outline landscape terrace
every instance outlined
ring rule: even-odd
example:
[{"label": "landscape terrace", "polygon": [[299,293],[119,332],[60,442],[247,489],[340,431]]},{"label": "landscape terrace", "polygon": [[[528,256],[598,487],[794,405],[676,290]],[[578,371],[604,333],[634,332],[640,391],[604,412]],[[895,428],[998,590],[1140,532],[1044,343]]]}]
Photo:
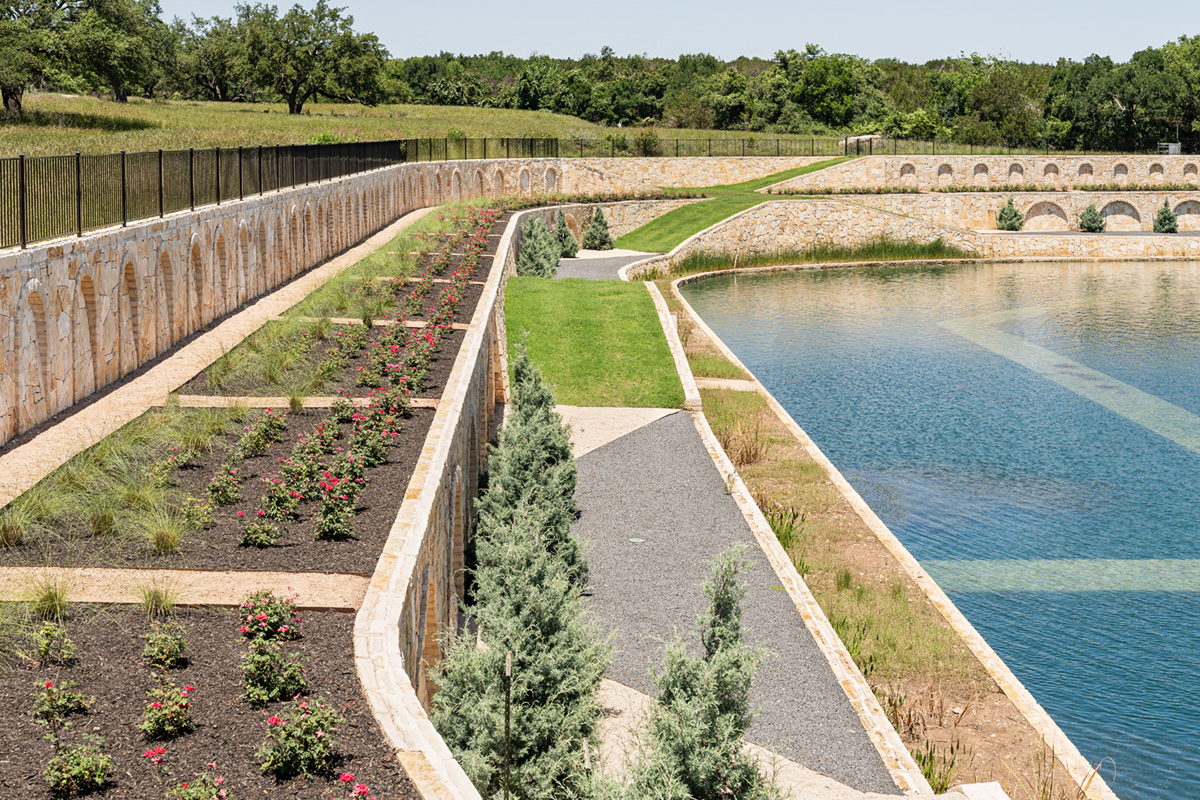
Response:
[{"label": "landscape terrace", "polygon": [[918,63],[829,52],[813,44],[727,60],[713,55],[423,55],[396,58],[344,8],[238,4],[231,15],[169,20],[156,3],[34,0],[0,17],[0,798],[397,800],[870,800],[900,796],[965,800],[1168,800],[1200,796],[1200,628],[1200,497],[1200,34],[1114,58],[1019,60],[973,54]]}]

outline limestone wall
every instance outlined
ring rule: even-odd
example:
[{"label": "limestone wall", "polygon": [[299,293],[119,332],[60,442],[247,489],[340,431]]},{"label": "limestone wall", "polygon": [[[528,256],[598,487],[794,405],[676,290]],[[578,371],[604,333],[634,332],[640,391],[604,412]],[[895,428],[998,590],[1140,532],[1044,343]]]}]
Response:
[{"label": "limestone wall", "polygon": [[1131,236],[1061,232],[1011,233],[967,230],[911,217],[841,199],[771,200],[737,215],[691,237],[667,255],[643,261],[629,270],[631,277],[646,276],[655,272],[664,273],[694,252],[729,254],[772,253],[791,250],[801,251],[817,245],[855,246],[881,239],[925,244],[939,239],[979,258],[1079,258],[1083,259],[1150,258],[1200,259],[1200,236],[1150,234]]},{"label": "limestone wall", "polygon": [[119,378],[213,321],[370,235],[411,210],[453,200],[494,195],[630,191],[638,187],[587,165],[559,158],[418,163],[395,166],[355,176],[184,212],[74,238],[58,239],[29,249],[0,252],[0,444],[67,408],[95,390]]},{"label": "limestone wall", "polygon": [[828,156],[809,157],[799,156],[748,156],[744,157],[700,157],[654,158],[632,157],[570,159],[587,164],[614,177],[649,187],[700,187],[738,183],[826,160]]},{"label": "limestone wall", "polygon": [[1108,231],[1152,231],[1154,216],[1165,200],[1177,215],[1180,231],[1200,231],[1200,185],[1195,192],[1074,192],[949,193],[848,196],[844,199],[896,213],[919,217],[935,224],[982,230],[996,230],[996,212],[1011,198],[1025,217],[1025,231],[1057,231],[1078,230],[1078,216],[1089,204],[1094,204],[1106,220]]},{"label": "limestone wall", "polygon": [[523,219],[540,218],[553,229],[557,222],[557,215],[561,213],[565,216],[568,229],[580,241],[584,231],[591,221],[596,208],[602,211],[612,236],[617,238],[677,208],[704,200],[696,199],[669,199],[667,200],[633,201],[579,205],[567,205],[531,210],[523,215]]},{"label": "limestone wall", "polygon": [[1200,156],[1087,156],[1039,155],[1028,156],[867,156],[786,181],[773,188],[799,191],[808,188],[874,188],[899,185],[925,189],[951,185],[1008,185],[1031,184],[1069,187],[1075,185],[1120,184],[1148,185],[1156,183],[1181,184],[1200,183]]}]

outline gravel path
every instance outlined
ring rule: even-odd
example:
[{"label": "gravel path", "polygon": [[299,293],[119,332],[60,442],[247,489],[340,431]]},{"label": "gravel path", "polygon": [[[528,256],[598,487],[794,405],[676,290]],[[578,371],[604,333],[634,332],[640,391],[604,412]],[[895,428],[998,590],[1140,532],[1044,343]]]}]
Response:
[{"label": "gravel path", "polygon": [[589,280],[619,280],[618,270],[628,264],[643,260],[655,254],[639,254],[630,256],[619,256],[607,258],[588,258],[566,259],[560,260],[556,278],[577,278]]},{"label": "gravel path", "polygon": [[861,791],[900,794],[835,677],[753,537],[737,505],[729,495],[688,413],[667,416],[578,458],[577,502],[582,514],[573,531],[587,542],[591,580],[587,605],[602,630],[616,630],[614,662],[607,676],[643,692],[653,691],[648,668],[661,663],[662,644],[678,631],[690,635],[706,602],[702,590],[712,558],[738,541],[747,545],[746,558],[753,566],[743,577],[748,589],[743,606],[743,626],[748,644],[770,651],[755,677],[752,700],[757,716],[747,739]]}]

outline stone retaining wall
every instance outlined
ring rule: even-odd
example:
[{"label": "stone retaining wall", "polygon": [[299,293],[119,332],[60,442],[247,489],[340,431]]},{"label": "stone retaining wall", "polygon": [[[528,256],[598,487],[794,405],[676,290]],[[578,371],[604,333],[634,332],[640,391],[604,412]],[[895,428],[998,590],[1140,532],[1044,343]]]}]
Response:
[{"label": "stone retaining wall", "polygon": [[1063,186],[1109,184],[1147,185],[1157,183],[1181,184],[1200,183],[1200,156],[1103,156],[1039,155],[1035,156],[867,156],[777,184],[776,189],[802,190],[806,188],[876,188],[888,186],[911,186],[922,190],[951,185],[1004,185],[1027,184]]},{"label": "stone retaining wall", "polygon": [[557,215],[561,212],[565,217],[568,228],[577,240],[582,240],[583,233],[591,221],[596,207],[602,211],[614,239],[640,227],[674,209],[703,200],[695,199],[669,199],[645,201],[624,201],[612,203],[569,205],[530,210],[523,215],[523,219],[541,218],[553,231],[557,223]]},{"label": "stone retaining wall", "polygon": [[407,164],[153,219],[0,254],[0,444],[65,409],[100,388],[124,376],[195,331],[368,236],[411,210],[459,199],[515,194],[588,193],[637,190],[638,186],[607,175],[591,166],[563,158],[442,162]]},{"label": "stone retaining wall", "polygon": [[1025,231],[1059,231],[1078,230],[1078,216],[1089,205],[1095,205],[1107,222],[1107,231],[1152,231],[1154,216],[1165,200],[1177,215],[1180,231],[1200,231],[1200,187],[1194,192],[1047,192],[1003,193],[945,193],[848,196],[844,199],[892,212],[920,218],[935,224],[979,230],[996,230],[996,213],[1011,197],[1025,218]]},{"label": "stone retaining wall", "polygon": [[1128,235],[1068,233],[1008,233],[992,231],[972,231],[934,223],[840,199],[770,200],[692,236],[669,254],[640,262],[628,268],[629,277],[644,277],[655,273],[664,274],[691,254],[700,252],[728,254],[773,253],[784,251],[801,251],[820,245],[853,247],[882,239],[923,244],[939,239],[978,258],[1065,258],[1110,259],[1121,258],[1200,258],[1200,237],[1173,235]]},{"label": "stone retaining wall", "polygon": [[575,159],[617,178],[649,187],[701,187],[739,183],[829,159],[828,156],[809,157],[799,156],[746,156],[742,157],[689,157],[667,158],[631,157]]}]

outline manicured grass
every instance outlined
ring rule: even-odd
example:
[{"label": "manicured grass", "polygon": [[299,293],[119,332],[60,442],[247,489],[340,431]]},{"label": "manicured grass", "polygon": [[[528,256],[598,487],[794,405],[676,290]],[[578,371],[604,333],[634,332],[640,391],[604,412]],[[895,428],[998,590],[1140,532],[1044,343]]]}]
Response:
[{"label": "manicured grass", "polygon": [[[249,146],[302,143],[323,132],[358,141],[410,138],[444,138],[455,128],[469,137],[547,137],[563,139],[604,139],[605,135],[625,133],[630,140],[636,131],[610,129],[574,117],[541,111],[418,105],[384,105],[371,108],[353,104],[309,103],[302,115],[288,115],[284,103],[223,103],[192,101],[153,101],[135,98],[124,104],[101,98],[29,93],[24,100],[25,118],[20,122],[0,119],[0,156],[65,154],[172,149]],[[735,139],[752,138],[746,131],[718,131],[658,128],[662,139]],[[809,141],[809,136],[773,135],[765,138]],[[571,156],[569,144],[562,143],[562,156]],[[827,149],[835,139],[820,142]]]},{"label": "manicured grass", "polygon": [[619,238],[616,247],[653,252],[668,252],[691,236],[731,216],[761,203],[769,201],[771,197],[759,194],[757,190],[794,177],[810,173],[849,160],[843,156],[738,184],[710,187],[697,187],[690,191],[703,191],[712,199],[690,204],[670,212]]},{"label": "manicured grass", "polygon": [[510,361],[524,338],[533,362],[543,371],[561,404],[580,406],[682,407],[685,398],[652,300],[644,285],[617,281],[553,280],[516,276],[509,281],[505,301]]}]

